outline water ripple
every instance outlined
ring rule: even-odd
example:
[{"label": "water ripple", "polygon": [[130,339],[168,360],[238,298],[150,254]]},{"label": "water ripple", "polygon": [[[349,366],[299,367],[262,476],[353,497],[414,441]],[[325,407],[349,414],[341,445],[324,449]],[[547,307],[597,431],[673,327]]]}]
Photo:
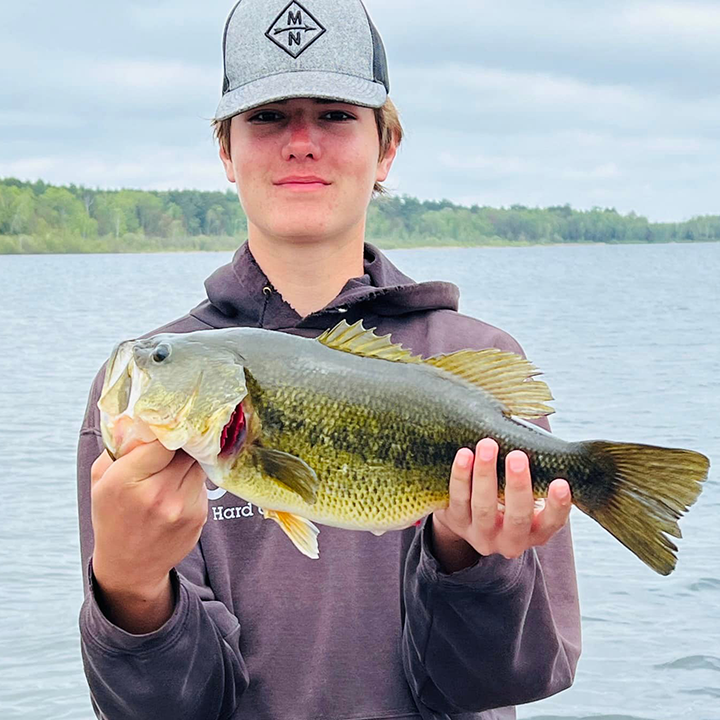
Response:
[{"label": "water ripple", "polygon": [[720,698],[720,688],[714,687],[706,687],[702,688],[682,689],[683,694],[693,695],[693,696],[698,694],[705,695],[715,698]]},{"label": "water ripple", "polygon": [[633,715],[604,714],[606,715],[578,716],[559,716],[553,715],[533,716],[527,720],[653,720],[650,718],[645,718]]},{"label": "water ripple", "polygon": [[720,590],[720,579],[712,578],[701,578],[701,579],[691,584],[688,588],[692,591],[715,591]]},{"label": "water ripple", "polygon": [[672,669],[695,670],[710,670],[720,672],[720,658],[708,655],[692,655],[680,658],[673,661],[653,666],[658,669]]}]

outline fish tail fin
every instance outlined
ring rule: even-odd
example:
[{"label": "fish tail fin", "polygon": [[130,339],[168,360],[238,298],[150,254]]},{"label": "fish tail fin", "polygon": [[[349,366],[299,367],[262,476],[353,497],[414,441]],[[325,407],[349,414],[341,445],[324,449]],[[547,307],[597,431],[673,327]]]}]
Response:
[{"label": "fish tail fin", "polygon": [[598,468],[608,482],[603,491],[586,497],[576,497],[575,504],[594,519],[651,568],[662,575],[669,575],[675,568],[677,547],[669,537],[681,538],[682,534],[677,522],[695,501],[702,490],[702,482],[707,478],[710,462],[704,455],[688,450],[664,448],[646,445],[601,441],[581,443],[591,459],[593,467]]}]

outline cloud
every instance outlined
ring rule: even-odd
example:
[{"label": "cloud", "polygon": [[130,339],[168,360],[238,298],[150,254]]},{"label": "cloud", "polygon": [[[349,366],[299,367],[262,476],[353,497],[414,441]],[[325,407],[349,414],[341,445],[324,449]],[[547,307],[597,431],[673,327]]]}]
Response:
[{"label": "cloud", "polygon": [[531,175],[545,179],[564,180],[590,180],[614,178],[619,177],[622,173],[618,166],[613,162],[606,163],[589,167],[580,165],[570,166],[562,162],[552,166],[541,160],[530,160],[526,157],[477,155],[472,156],[456,155],[446,152],[441,152],[438,158],[439,163],[444,167],[454,171],[466,171],[479,172],[494,178],[502,176],[506,177],[519,176],[526,178]]},{"label": "cloud", "polygon": [[[720,97],[715,88],[720,69],[720,8],[715,0],[683,2],[639,0],[513,0],[512,4],[486,0],[456,0],[443,6],[429,0],[365,0],[371,15],[383,34],[390,64],[392,96],[398,103],[408,134],[388,183],[392,189],[413,195],[482,204],[572,204],[577,207],[607,205],[661,219],[676,219],[716,211],[720,157]],[[111,187],[226,189],[226,183],[208,127],[220,95],[222,29],[234,0],[145,0],[112,5],[91,0],[68,0],[61,4],[27,0],[5,7],[0,36],[0,175]]]},{"label": "cloud", "polygon": [[641,32],[645,34],[662,35],[676,43],[680,40],[684,43],[690,42],[696,45],[698,41],[711,41],[715,44],[720,30],[720,8],[716,4],[693,2],[651,2],[646,1],[631,4],[620,11],[623,24],[634,32]]},{"label": "cloud", "polygon": [[29,115],[25,112],[20,110],[0,110],[0,128],[32,128],[35,130],[43,128],[77,128],[81,121],[76,115],[69,113],[44,113],[40,115]]},{"label": "cloud", "polygon": [[[713,31],[717,10],[712,3],[662,3],[633,0],[604,0],[593,3],[562,0],[515,0],[511,3],[494,3],[454,0],[451,12],[438,12],[428,0],[388,0],[387,4],[373,1],[370,8],[379,19],[393,68],[415,65],[429,54],[433,64],[442,58],[477,66],[568,75],[593,83],[615,84],[619,82],[646,88],[663,88],[680,96],[705,96],[714,92],[707,80],[709,73],[720,71],[720,56]],[[679,18],[681,32],[673,33],[675,18]]]},{"label": "cloud", "polygon": [[[72,182],[76,184],[105,189],[138,188],[157,190],[188,188],[223,191],[235,188],[225,178],[220,161],[216,153],[208,152],[209,143],[191,147],[159,147],[151,145],[138,146],[135,153],[124,160],[111,151],[89,153],[85,152],[29,157],[0,163],[0,177],[9,176],[34,178],[39,177],[50,183],[65,184]],[[186,177],[192,177],[192,183],[186,183]]]},{"label": "cloud", "polygon": [[402,163],[393,170],[392,180],[403,192],[411,182],[422,197],[447,198],[468,204],[509,206],[516,203],[531,206],[545,206],[569,203],[578,208],[589,208],[597,205],[617,208],[621,212],[635,211],[657,220],[677,220],[714,211],[704,184],[712,181],[715,166],[720,160],[718,141],[704,141],[686,137],[630,135],[619,137],[613,132],[590,132],[579,130],[529,133],[483,133],[461,132],[443,133],[441,142],[433,130],[421,130],[410,134]]},{"label": "cloud", "polygon": [[[657,100],[653,95],[642,93],[627,85],[590,84],[568,76],[481,68],[468,65],[443,64],[439,66],[402,69],[398,74],[402,85],[397,94],[401,108],[409,107],[415,116],[421,116],[423,122],[450,129],[457,128],[482,131],[494,128],[536,130],[542,126],[550,131],[580,125],[590,128],[608,127],[638,129],[646,127],[647,117],[656,111]],[[416,89],[423,86],[433,88],[433,94],[419,94]]]},{"label": "cloud", "polygon": [[94,86],[102,89],[103,102],[110,106],[122,105],[141,106],[149,106],[167,112],[171,110],[187,110],[191,103],[199,101],[205,103],[209,95],[208,89],[212,87],[216,78],[213,69],[176,60],[110,58],[95,64],[87,71],[86,77]]}]

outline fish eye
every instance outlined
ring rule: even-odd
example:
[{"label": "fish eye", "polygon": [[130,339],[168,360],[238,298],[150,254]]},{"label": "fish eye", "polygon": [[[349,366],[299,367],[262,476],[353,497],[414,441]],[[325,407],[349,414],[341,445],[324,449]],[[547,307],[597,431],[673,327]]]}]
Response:
[{"label": "fish eye", "polygon": [[153,361],[157,363],[161,363],[169,357],[171,353],[171,348],[167,343],[162,343],[157,346],[152,356]]}]

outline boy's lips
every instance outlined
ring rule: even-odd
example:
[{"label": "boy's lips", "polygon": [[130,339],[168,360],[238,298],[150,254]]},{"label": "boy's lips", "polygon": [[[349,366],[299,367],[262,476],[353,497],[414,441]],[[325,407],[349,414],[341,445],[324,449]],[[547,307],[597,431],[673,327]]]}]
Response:
[{"label": "boy's lips", "polygon": [[317,190],[332,184],[319,176],[288,176],[273,183],[277,186],[294,191],[305,192]]},{"label": "boy's lips", "polygon": [[318,183],[328,185],[326,184],[331,184],[322,177],[311,175],[294,175],[285,177],[275,182],[276,185],[287,184],[299,184],[306,183],[311,184]]}]

